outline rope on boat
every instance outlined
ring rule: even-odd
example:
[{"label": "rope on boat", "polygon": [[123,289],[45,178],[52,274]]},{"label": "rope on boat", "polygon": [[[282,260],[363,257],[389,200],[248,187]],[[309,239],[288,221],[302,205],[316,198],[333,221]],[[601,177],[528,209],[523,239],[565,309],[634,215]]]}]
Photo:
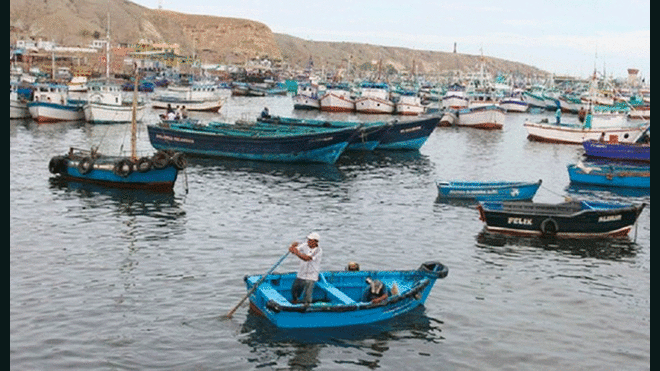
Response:
[{"label": "rope on boat", "polygon": [[184,177],[185,188],[185,192],[187,195],[189,191],[188,184],[187,171],[187,167],[183,169]]}]

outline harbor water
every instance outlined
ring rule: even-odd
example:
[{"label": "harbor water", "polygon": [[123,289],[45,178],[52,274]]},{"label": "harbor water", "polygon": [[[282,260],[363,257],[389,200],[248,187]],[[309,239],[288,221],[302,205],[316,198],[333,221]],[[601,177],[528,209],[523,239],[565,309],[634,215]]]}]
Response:
[{"label": "harbor water", "polygon": [[[335,164],[283,164],[211,158],[188,158],[188,168],[180,174],[172,194],[122,191],[60,181],[47,170],[50,157],[64,154],[71,146],[86,149],[96,146],[107,155],[130,149],[130,124],[94,125],[82,122],[38,124],[30,120],[10,120],[10,369],[15,370],[608,370],[645,370],[650,368],[650,192],[585,188],[570,185],[566,166],[581,159],[583,147],[527,141],[524,120],[553,119],[554,113],[508,113],[503,130],[492,131],[438,126],[419,151],[345,152]],[[281,332],[242,305],[229,320],[225,316],[246,294],[244,275],[265,273],[278,261],[292,241],[302,241],[311,230],[320,233],[324,270],[343,270],[350,261],[358,262],[362,270],[415,269],[424,262],[436,259],[449,267],[448,277],[437,281],[424,307],[397,320],[356,330]],[[544,180],[534,201],[558,203],[566,198],[647,203],[629,238],[610,240],[562,241],[492,236],[484,232],[475,205],[439,201],[435,180]],[[254,119],[266,105],[274,115],[314,117],[321,114],[296,112],[289,96],[259,98],[230,97],[220,113],[191,114],[204,120]],[[153,153],[144,125],[138,130],[138,153]],[[349,114],[323,114],[334,119],[385,120],[393,117]],[[275,271],[296,271],[297,258],[290,256]],[[156,122],[157,113],[150,110],[147,123]]]}]

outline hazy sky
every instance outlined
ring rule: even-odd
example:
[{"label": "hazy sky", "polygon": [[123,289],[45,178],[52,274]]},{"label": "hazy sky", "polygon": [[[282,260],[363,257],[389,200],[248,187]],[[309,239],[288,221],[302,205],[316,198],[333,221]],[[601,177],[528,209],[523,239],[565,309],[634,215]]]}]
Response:
[{"label": "hazy sky", "polygon": [[151,9],[161,8],[184,13],[248,19],[264,23],[274,32],[315,41],[341,41],[403,47],[414,49],[452,52],[455,41],[459,53],[490,56],[532,65],[552,73],[586,77],[596,68],[616,77],[626,77],[628,68],[638,68],[640,76],[650,83],[650,0],[616,0],[488,1],[470,0],[454,1],[380,0],[340,0],[324,1],[296,0],[288,1],[232,0],[131,0],[136,3]]}]

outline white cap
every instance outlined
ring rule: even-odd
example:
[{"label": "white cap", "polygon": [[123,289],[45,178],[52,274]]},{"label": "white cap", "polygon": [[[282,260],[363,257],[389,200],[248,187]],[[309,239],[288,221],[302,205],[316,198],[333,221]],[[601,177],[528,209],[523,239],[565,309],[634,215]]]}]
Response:
[{"label": "white cap", "polygon": [[320,237],[318,233],[314,232],[311,232],[307,237],[308,239],[312,239],[318,241],[320,240]]}]

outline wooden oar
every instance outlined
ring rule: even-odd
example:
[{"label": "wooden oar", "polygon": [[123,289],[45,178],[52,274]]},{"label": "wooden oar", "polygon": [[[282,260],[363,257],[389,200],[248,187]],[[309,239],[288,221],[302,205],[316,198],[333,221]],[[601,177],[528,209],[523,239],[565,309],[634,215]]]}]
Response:
[{"label": "wooden oar", "polygon": [[283,262],[290,252],[288,250],[279,260],[276,264],[271,267],[269,271],[264,274],[252,287],[248,292],[234,308],[227,313],[226,318],[231,318],[233,314],[244,301],[252,294],[265,279],[269,275],[274,271],[276,267],[280,265]]}]

